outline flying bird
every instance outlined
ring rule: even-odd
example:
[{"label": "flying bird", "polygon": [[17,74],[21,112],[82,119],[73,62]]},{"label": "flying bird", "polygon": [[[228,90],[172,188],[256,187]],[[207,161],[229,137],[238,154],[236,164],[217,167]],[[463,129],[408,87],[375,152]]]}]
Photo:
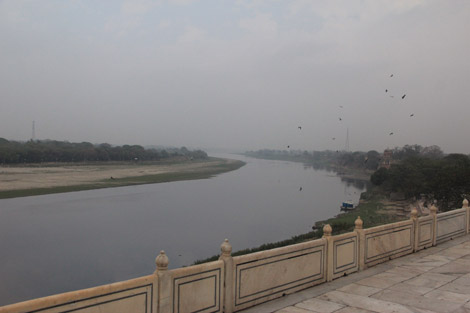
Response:
[{"label": "flying bird", "polygon": [[391,74],[390,77],[393,77],[395,75]]},{"label": "flying bird", "polygon": [[342,121],[342,118],[339,118],[339,121]]},{"label": "flying bird", "polygon": [[339,108],[343,108],[343,106],[339,106]]},{"label": "flying bird", "polygon": [[300,187],[299,191],[303,191],[301,190],[304,188]]},{"label": "flying bird", "polygon": [[410,117],[413,117],[414,115],[415,114],[411,114]]},{"label": "flying bird", "polygon": [[388,89],[385,89],[386,94],[388,91]]},{"label": "flying bird", "polygon": [[301,130],[303,128],[300,126],[298,126],[298,129]]},{"label": "flying bird", "polygon": [[337,138],[333,137],[332,140],[335,140]]},{"label": "flying bird", "polygon": [[368,157],[365,157],[364,162],[365,163],[367,163],[368,159]]},{"label": "flying bird", "polygon": [[287,148],[290,148],[290,145],[288,145]]},{"label": "flying bird", "polygon": [[406,94],[405,94],[400,98],[404,99],[406,96]]},{"label": "flying bird", "polygon": [[394,134],[392,131],[389,135],[390,135],[390,136]]}]

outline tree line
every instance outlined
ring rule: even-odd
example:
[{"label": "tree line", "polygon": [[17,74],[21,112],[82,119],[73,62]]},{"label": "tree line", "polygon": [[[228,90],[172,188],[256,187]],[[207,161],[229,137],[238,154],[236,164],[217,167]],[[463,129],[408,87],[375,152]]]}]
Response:
[{"label": "tree line", "polygon": [[190,151],[185,147],[177,148],[155,149],[147,149],[139,145],[133,145],[113,146],[107,143],[97,144],[93,144],[89,142],[73,143],[65,141],[45,140],[30,141],[26,142],[10,141],[0,137],[0,164],[36,163],[47,162],[76,162],[105,161],[156,161],[176,157],[183,157],[189,159],[208,159],[207,153],[201,150]]},{"label": "tree line", "polygon": [[[378,169],[384,155],[375,150],[371,150],[366,152],[362,151],[327,150],[321,151],[291,150],[281,150],[263,149],[255,151],[249,151],[244,154],[249,156],[268,159],[274,159],[298,161],[313,165],[314,168],[330,168],[337,169],[342,167],[346,168],[367,170],[374,171]],[[433,146],[425,147],[418,145],[406,145],[402,147],[397,147],[391,150],[392,159],[397,162],[412,157],[425,157],[431,159],[436,159],[441,158],[445,155],[439,147],[434,145]]]},{"label": "tree line", "polygon": [[433,158],[421,155],[416,155],[405,158],[396,163],[391,165],[390,169],[382,168],[378,169],[371,177],[371,181],[374,185],[379,186],[381,191],[386,193],[391,192],[402,192],[406,198],[419,198],[423,196],[426,198],[437,201],[439,207],[444,211],[455,208],[461,207],[462,201],[464,197],[468,197],[470,190],[470,159],[467,155],[459,154],[451,154],[438,158]]}]

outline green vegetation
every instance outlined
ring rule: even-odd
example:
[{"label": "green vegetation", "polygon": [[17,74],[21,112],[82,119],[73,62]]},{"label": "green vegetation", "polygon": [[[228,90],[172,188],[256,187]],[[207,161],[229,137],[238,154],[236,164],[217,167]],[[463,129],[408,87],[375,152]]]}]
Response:
[{"label": "green vegetation", "polygon": [[371,182],[377,186],[376,191],[378,193],[387,194],[391,192],[402,192],[406,198],[417,198],[423,196],[429,199],[437,200],[438,206],[443,212],[461,206],[462,199],[467,196],[470,189],[470,157],[460,154],[451,154],[442,158],[435,159],[419,155],[406,158],[399,163],[394,164],[388,169],[382,168],[376,171],[371,177]]},{"label": "green vegetation", "polygon": [[[454,154],[444,157],[440,148],[436,146],[424,147],[417,145],[406,145],[405,147],[392,149],[392,159],[398,164],[393,164],[390,170],[383,168],[376,171],[383,155],[373,150],[367,152],[325,151],[316,151],[310,152],[297,150],[283,151],[266,149],[246,152],[245,155],[258,158],[302,162],[317,169],[322,168],[339,172],[347,171],[355,176],[375,171],[371,178],[373,183],[382,187],[374,186],[361,195],[361,202],[354,211],[347,212],[326,220],[316,222],[312,232],[292,237],[289,239],[273,243],[264,244],[258,247],[237,251],[231,255],[236,256],[281,247],[319,238],[323,235],[323,226],[329,223],[333,230],[333,235],[354,231],[354,223],[359,215],[363,221],[363,227],[368,228],[389,223],[396,222],[404,218],[389,214],[384,209],[383,201],[387,196],[386,190],[404,191],[407,196],[417,196],[422,193],[431,193],[442,203],[446,203],[448,207],[458,207],[462,200],[462,195],[470,186],[470,162],[467,156]],[[217,260],[219,255],[203,260],[197,260],[195,264]]]},{"label": "green vegetation", "polygon": [[186,147],[163,149],[146,149],[139,145],[134,145],[112,146],[106,143],[95,145],[88,142],[76,143],[72,143],[64,141],[55,141],[51,140],[20,142],[14,141],[9,141],[0,137],[0,164],[13,164],[30,163],[53,162],[85,162],[96,161],[100,162],[107,161],[152,161],[168,159],[174,157],[183,157],[189,159],[208,159],[206,152],[200,150],[190,151]]},{"label": "green vegetation", "polygon": [[[307,165],[311,165],[316,169],[322,169],[333,170],[339,172],[346,172],[361,176],[361,173],[370,175],[377,170],[382,160],[382,154],[374,150],[366,152],[358,151],[353,152],[345,151],[333,151],[329,150],[321,151],[283,150],[275,150],[264,149],[256,151],[248,151],[244,155],[257,158],[283,160],[298,162],[302,162]],[[423,157],[431,159],[437,159],[442,158],[444,154],[438,146],[423,147],[419,145],[406,145],[402,148],[397,147],[391,150],[393,160],[399,162],[411,157]]]},{"label": "green vegetation", "polygon": [[358,151],[354,152],[340,151],[333,151],[329,150],[323,151],[313,151],[313,152],[297,150],[274,150],[264,149],[262,150],[245,152],[245,155],[256,158],[271,159],[284,160],[304,163],[312,166],[316,169],[340,170],[345,169],[374,170],[378,167],[380,160],[380,153],[374,150],[363,152]]},{"label": "green vegetation", "polygon": [[[322,221],[316,222],[313,231],[303,234],[294,236],[288,239],[272,243],[263,244],[257,247],[240,250],[232,253],[232,256],[237,256],[286,246],[320,238],[323,236],[323,226],[329,223],[332,228],[332,234],[335,235],[352,231],[354,230],[354,223],[359,215],[363,221],[363,227],[368,228],[389,223],[392,223],[400,220],[400,218],[396,216],[390,215],[384,212],[382,203],[380,198],[373,197],[363,202],[353,211],[340,214],[338,216]],[[220,255],[216,255],[209,258],[201,260],[197,260],[194,264],[199,264],[214,261],[218,259]],[[364,193],[366,197],[371,196]]]},{"label": "green vegetation", "polygon": [[[214,165],[209,165],[195,170],[179,172],[170,172],[152,175],[117,178],[103,180],[95,183],[79,185],[42,188],[24,189],[18,190],[0,191],[0,199],[48,194],[87,190],[135,185],[158,183],[186,180],[206,179],[210,178],[217,174],[230,171],[235,170],[246,164],[241,161],[233,161],[235,162],[226,163],[226,162]],[[215,161],[220,159],[214,158],[210,158],[210,160]],[[175,162],[170,164],[176,164]]]}]

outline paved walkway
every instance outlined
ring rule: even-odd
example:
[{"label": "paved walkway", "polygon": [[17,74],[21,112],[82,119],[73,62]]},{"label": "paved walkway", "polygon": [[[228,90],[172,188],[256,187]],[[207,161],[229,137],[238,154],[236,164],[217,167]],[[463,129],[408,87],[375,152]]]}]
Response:
[{"label": "paved walkway", "polygon": [[470,312],[470,234],[428,249],[397,259],[388,262],[334,281],[321,285],[242,311],[246,313],[265,313],[269,312],[284,313],[327,313],[331,312],[340,313],[390,313],[394,312],[407,313],[437,313],[452,312],[459,313]]}]

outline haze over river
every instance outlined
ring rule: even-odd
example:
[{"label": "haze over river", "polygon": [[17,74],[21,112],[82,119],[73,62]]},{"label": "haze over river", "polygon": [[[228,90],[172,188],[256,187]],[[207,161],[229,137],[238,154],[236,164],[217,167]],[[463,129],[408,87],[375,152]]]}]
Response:
[{"label": "haze over river", "polygon": [[168,254],[171,268],[190,265],[196,260],[220,253],[220,245],[225,238],[229,239],[235,251],[289,238],[294,235],[309,232],[315,221],[332,217],[340,212],[339,207],[343,200],[352,200],[357,203],[363,187],[360,183],[344,182],[332,172],[306,167],[300,163],[256,159],[235,155],[218,155],[216,156],[243,160],[248,164],[238,170],[222,174],[210,179],[154,184],[0,200],[0,306],[30,299],[114,282],[151,274],[155,269],[155,258],[162,249]]}]

